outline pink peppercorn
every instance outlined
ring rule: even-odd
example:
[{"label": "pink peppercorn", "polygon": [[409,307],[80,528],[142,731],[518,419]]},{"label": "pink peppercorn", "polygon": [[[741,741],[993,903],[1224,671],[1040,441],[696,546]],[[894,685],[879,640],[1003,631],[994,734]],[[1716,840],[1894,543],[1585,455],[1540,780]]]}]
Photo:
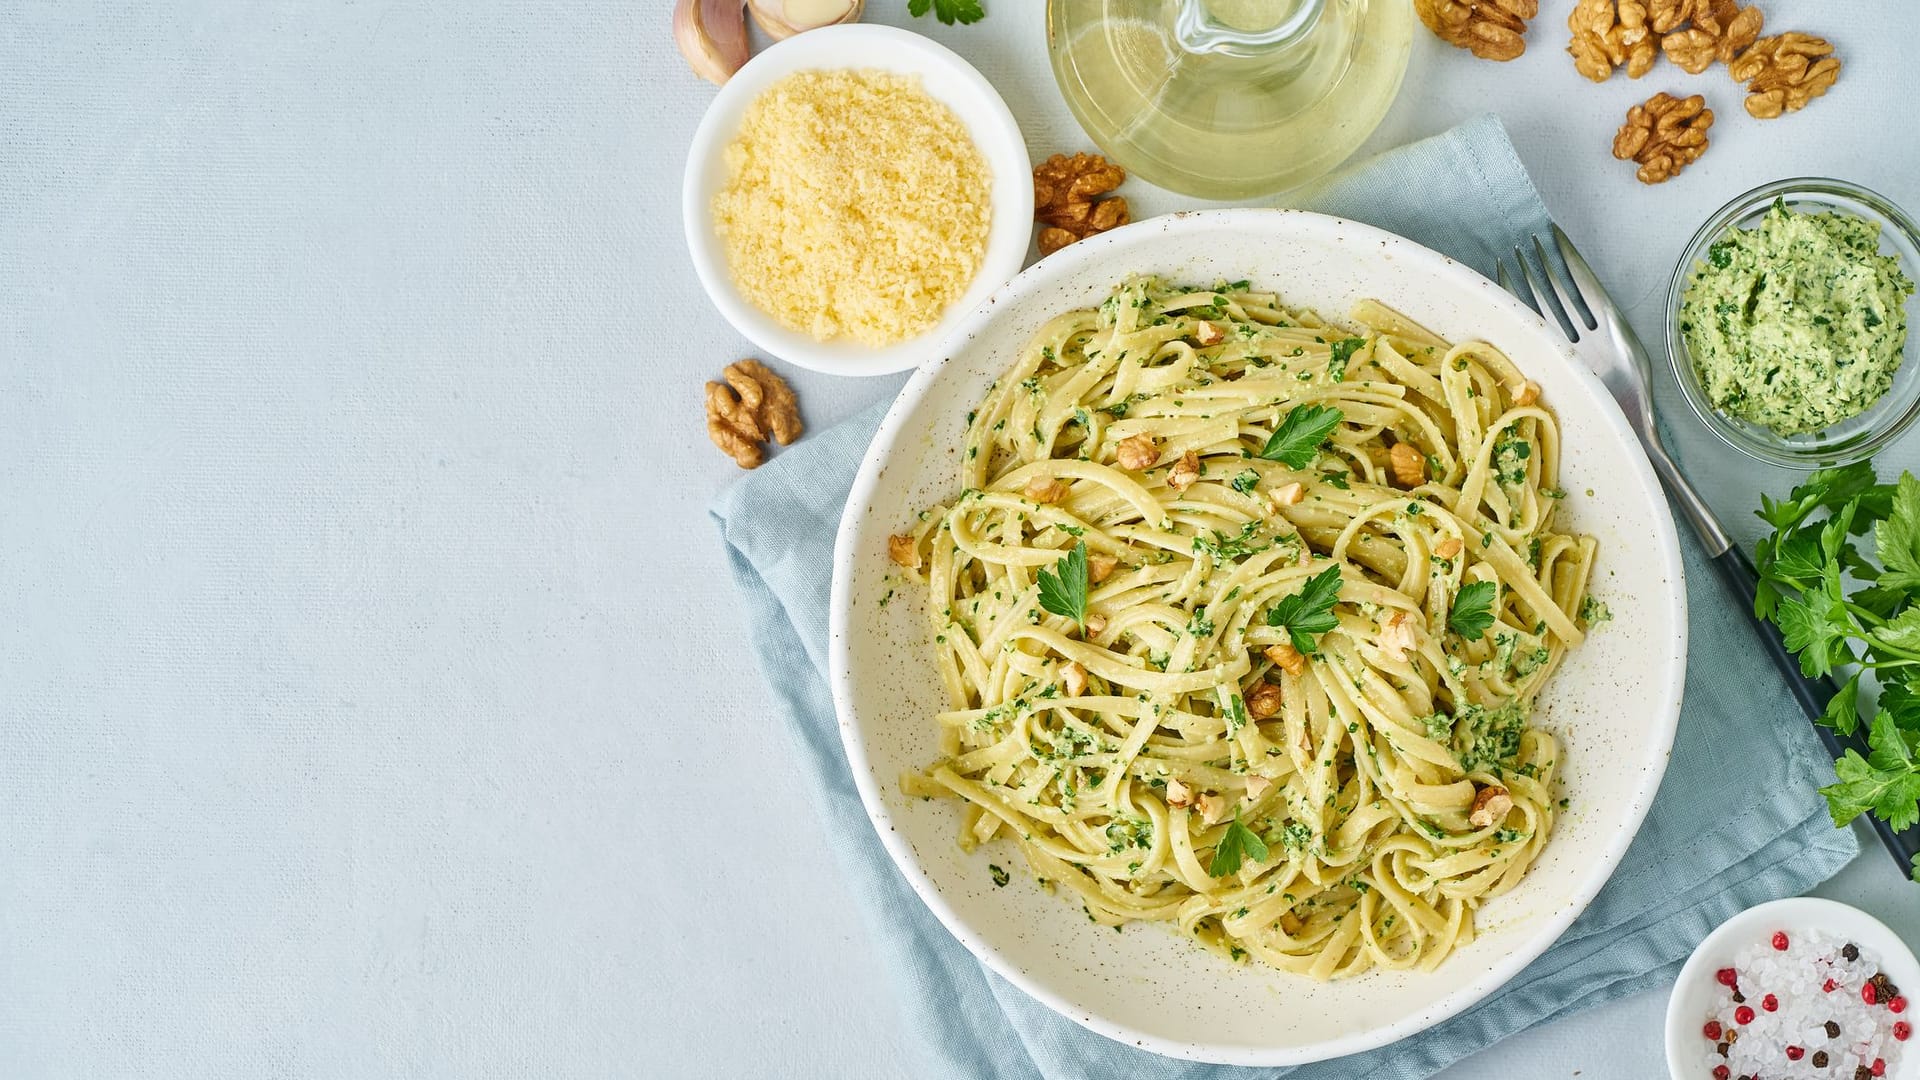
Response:
[{"label": "pink peppercorn", "polygon": [[1876,1077],[1884,1076],[1887,1068],[1884,1059],[1876,1058],[1871,1067],[1872,1075]]},{"label": "pink peppercorn", "polygon": [[1895,996],[1888,1004],[1889,1010],[1896,1014],[1904,1012],[1907,1006],[1907,999],[1903,996]]},{"label": "pink peppercorn", "polygon": [[1774,994],[1770,994],[1765,995],[1762,1001],[1762,1007],[1765,1011],[1770,1012],[1777,1011],[1779,1004],[1777,998]]},{"label": "pink peppercorn", "polygon": [[1730,1076],[1730,1069],[1724,1063],[1715,1067],[1713,1071],[1713,1076],[1718,1080],[1727,1080]]},{"label": "pink peppercorn", "polygon": [[1785,1048],[1785,1053],[1789,1060],[1796,1061],[1800,1060],[1805,1054],[1805,1048],[1798,1046],[1790,1045]]},{"label": "pink peppercorn", "polygon": [[1838,984],[1834,979],[1827,979],[1823,985],[1823,992],[1830,993],[1836,989]]},{"label": "pink peppercorn", "polygon": [[1742,1005],[1737,1008],[1734,1015],[1735,1022],[1740,1025],[1746,1025],[1751,1023],[1755,1016],[1754,1010],[1749,1006]]},{"label": "pink peppercorn", "polygon": [[1773,948],[1778,951],[1784,951],[1788,949],[1789,945],[1789,940],[1787,935],[1782,931],[1776,931],[1772,937],[1771,942]]},{"label": "pink peppercorn", "polygon": [[1718,1042],[1723,1032],[1722,1025],[1716,1020],[1710,1020],[1705,1025],[1703,1029],[1703,1035],[1709,1041]]},{"label": "pink peppercorn", "polygon": [[1874,1005],[1877,1001],[1877,993],[1873,984],[1870,982],[1863,985],[1861,992],[1861,996],[1864,1003],[1868,1005]]},{"label": "pink peppercorn", "polygon": [[1892,1030],[1894,1038],[1899,1041],[1907,1041],[1911,1036],[1912,1032],[1912,1028],[1910,1024],[1904,1021],[1900,1021],[1895,1023]]},{"label": "pink peppercorn", "polygon": [[1716,972],[1716,979],[1719,984],[1728,987],[1732,987],[1736,984],[1737,978],[1737,974],[1734,968],[1729,967],[1720,969]]}]

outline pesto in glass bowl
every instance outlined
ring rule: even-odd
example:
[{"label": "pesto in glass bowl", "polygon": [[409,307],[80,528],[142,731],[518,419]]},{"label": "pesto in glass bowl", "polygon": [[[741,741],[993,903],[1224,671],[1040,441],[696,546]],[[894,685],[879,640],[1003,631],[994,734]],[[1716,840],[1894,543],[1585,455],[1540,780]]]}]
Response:
[{"label": "pesto in glass bowl", "polygon": [[1916,350],[1907,324],[1915,271],[1920,267],[1920,227],[1884,197],[1843,181],[1803,178],[1767,184],[1733,200],[1694,234],[1670,287],[1667,331],[1675,376],[1691,408],[1719,438],[1754,457],[1781,466],[1807,468],[1836,465],[1869,456],[1888,444],[1920,415],[1920,366],[1907,362]]}]

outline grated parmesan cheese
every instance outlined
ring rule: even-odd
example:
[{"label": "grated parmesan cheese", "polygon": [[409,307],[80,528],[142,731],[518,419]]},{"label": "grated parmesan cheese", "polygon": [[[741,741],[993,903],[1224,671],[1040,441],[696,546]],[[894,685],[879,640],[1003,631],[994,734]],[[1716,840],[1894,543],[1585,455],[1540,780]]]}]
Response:
[{"label": "grated parmesan cheese", "polygon": [[964,294],[983,256],[990,219],[990,172],[963,125],[949,109],[921,89],[917,78],[870,70],[800,71],[770,86],[747,108],[740,130],[725,152],[726,180],[713,202],[713,215],[735,286],[751,302],[790,329],[824,341],[845,336],[876,348],[906,339],[935,325],[946,308]]}]

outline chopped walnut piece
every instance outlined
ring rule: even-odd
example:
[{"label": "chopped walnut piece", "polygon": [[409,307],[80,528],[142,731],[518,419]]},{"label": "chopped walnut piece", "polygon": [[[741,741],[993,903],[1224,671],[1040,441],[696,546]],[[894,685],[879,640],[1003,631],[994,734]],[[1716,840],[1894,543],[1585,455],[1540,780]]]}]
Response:
[{"label": "chopped walnut piece", "polygon": [[1389,451],[1389,463],[1394,482],[1405,489],[1418,486],[1426,481],[1426,458],[1415,445],[1405,442],[1397,442]]},{"label": "chopped walnut piece", "polygon": [[888,541],[888,554],[891,561],[907,569],[916,570],[921,567],[922,561],[915,538],[907,534],[890,535]]},{"label": "chopped walnut piece", "polygon": [[1088,672],[1083,665],[1076,661],[1066,664],[1062,670],[1062,685],[1068,697],[1078,697],[1085,693],[1089,683]]},{"label": "chopped walnut piece", "polygon": [[1263,653],[1267,659],[1289,674],[1297,677],[1305,671],[1306,659],[1291,643],[1283,642],[1267,647]]},{"label": "chopped walnut piece", "polygon": [[770,436],[783,445],[791,444],[803,431],[796,399],[786,381],[756,360],[746,359],[728,366],[723,373],[723,381],[709,381],[705,388],[705,409],[709,438],[743,468],[755,468],[765,460],[762,445]]},{"label": "chopped walnut piece", "polygon": [[1527,379],[1523,384],[1519,391],[1513,398],[1513,406],[1518,407],[1524,407],[1536,404],[1540,398],[1540,389],[1537,383]]},{"label": "chopped walnut piece", "polygon": [[1382,652],[1394,661],[1403,661],[1408,653],[1417,647],[1417,637],[1413,617],[1405,611],[1397,611],[1381,625],[1378,643]]},{"label": "chopped walnut piece", "polygon": [[1220,325],[1211,321],[1203,320],[1194,323],[1194,336],[1198,344],[1204,347],[1220,343],[1225,337],[1225,331]]},{"label": "chopped walnut piece", "polygon": [[1525,49],[1526,21],[1538,15],[1538,0],[1414,0],[1414,7],[1421,20],[1436,36],[1454,46],[1467,49],[1479,58],[1499,61],[1509,61],[1521,55]]},{"label": "chopped walnut piece", "polygon": [[1087,635],[1096,636],[1104,632],[1107,627],[1108,622],[1106,618],[1097,614],[1089,613],[1082,625]]},{"label": "chopped walnut piece", "polygon": [[1061,479],[1049,476],[1037,475],[1030,479],[1025,486],[1024,493],[1027,498],[1040,503],[1054,503],[1065,497],[1069,489],[1069,485]]},{"label": "chopped walnut piece", "polygon": [[1460,554],[1464,547],[1463,541],[1457,537],[1449,537],[1436,544],[1433,550],[1434,555],[1443,559],[1451,559]]},{"label": "chopped walnut piece", "polygon": [[1098,553],[1091,553],[1088,560],[1089,578],[1090,582],[1097,584],[1103,582],[1112,574],[1119,564],[1119,558],[1110,554]]},{"label": "chopped walnut piece", "polygon": [[1276,785],[1270,778],[1257,774],[1250,773],[1245,776],[1246,788],[1246,797],[1249,802],[1256,801],[1261,798]]},{"label": "chopped walnut piece", "polygon": [[1607,81],[1616,67],[1625,66],[1629,78],[1640,78],[1650,69],[1657,55],[1656,41],[1647,23],[1647,7],[1644,0],[1579,0],[1566,21],[1572,35],[1568,50],[1580,74],[1595,82]]},{"label": "chopped walnut piece", "polygon": [[1789,32],[1759,40],[1729,64],[1729,73],[1735,80],[1749,83],[1744,105],[1749,114],[1759,119],[1771,119],[1802,108],[1813,98],[1824,95],[1835,83],[1841,62],[1832,55],[1833,47],[1825,39],[1798,32]]},{"label": "chopped walnut piece", "polygon": [[1159,460],[1160,454],[1156,441],[1152,435],[1140,434],[1120,441],[1115,448],[1116,461],[1125,469],[1138,471],[1150,468]]},{"label": "chopped walnut piece", "polygon": [[1080,153],[1070,156],[1056,154],[1034,167],[1035,220],[1043,226],[1037,243],[1043,256],[1085,237],[1129,223],[1130,215],[1125,197],[1097,198],[1117,188],[1127,178],[1124,169],[1095,154]]},{"label": "chopped walnut piece", "polygon": [[1196,483],[1200,475],[1200,462],[1196,452],[1188,449],[1174,464],[1169,471],[1168,485],[1176,491],[1183,492]]},{"label": "chopped walnut piece", "polygon": [[1211,792],[1200,794],[1196,803],[1205,825],[1215,825],[1231,816],[1231,803],[1222,795]]},{"label": "chopped walnut piece", "polygon": [[1708,144],[1707,132],[1715,117],[1699,94],[1679,100],[1663,92],[1630,110],[1614,141],[1612,154],[1618,159],[1636,161],[1640,167],[1635,175],[1644,184],[1661,183],[1677,174],[1703,154]]},{"label": "chopped walnut piece", "polygon": [[1245,693],[1245,702],[1249,716],[1256,720],[1269,719],[1280,711],[1283,700],[1283,690],[1278,686],[1262,681]]},{"label": "chopped walnut piece", "polygon": [[1496,785],[1489,785],[1479,789],[1469,814],[1469,823],[1476,828],[1486,828],[1501,822],[1513,808],[1514,803],[1507,789]]},{"label": "chopped walnut piece", "polygon": [[1299,482],[1292,482],[1272,490],[1269,494],[1270,500],[1276,508],[1296,505],[1301,502],[1304,497],[1304,486]]},{"label": "chopped walnut piece", "polygon": [[1192,805],[1192,791],[1185,783],[1176,778],[1169,778],[1166,787],[1166,804],[1172,808],[1183,808]]}]

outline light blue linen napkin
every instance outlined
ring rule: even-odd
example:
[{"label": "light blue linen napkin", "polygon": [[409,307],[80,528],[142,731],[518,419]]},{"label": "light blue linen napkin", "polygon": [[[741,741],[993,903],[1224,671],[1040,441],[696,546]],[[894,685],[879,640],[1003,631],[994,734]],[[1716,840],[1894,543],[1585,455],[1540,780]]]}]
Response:
[{"label": "light blue linen napkin", "polygon": [[[1169,1060],[1105,1039],[1061,1018],[985,968],[949,935],[898,874],[866,819],[843,755],[825,674],[830,570],[835,530],[855,472],[884,410],[876,408],[801,443],[732,486],[713,507],[751,623],[756,651],[813,783],[820,819],[885,961],[894,973],[906,1019],[924,1038],[929,1075],[992,1078],[1222,1078],[1287,1075],[1299,1080],[1416,1080],[1533,1024],[1668,982],[1694,944],[1722,919],[1752,904],[1805,890],[1830,876],[1858,852],[1852,832],[1834,829],[1814,788],[1831,780],[1830,764],[1773,668],[1757,648],[1746,614],[1723,593],[1692,536],[1681,530],[1690,597],[1690,660],[1683,715],[1669,770],[1649,817],[1610,882],[1559,942],[1500,991],[1446,1024],[1376,1051],[1293,1069],[1243,1069]],[[1499,237],[1543,229],[1547,214],[1497,119],[1485,116],[1439,136],[1384,154],[1320,186],[1296,204],[1388,228],[1490,273]]]}]

